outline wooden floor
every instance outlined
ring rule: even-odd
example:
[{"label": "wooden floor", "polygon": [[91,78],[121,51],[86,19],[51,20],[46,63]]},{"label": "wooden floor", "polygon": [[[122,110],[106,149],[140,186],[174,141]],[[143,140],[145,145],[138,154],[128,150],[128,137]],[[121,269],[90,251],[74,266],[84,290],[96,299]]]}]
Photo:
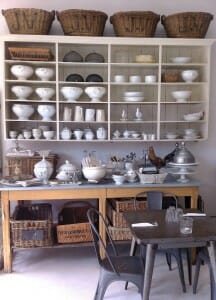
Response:
[{"label": "wooden floor", "polygon": [[[19,300],[46,300],[48,299],[57,300],[61,299],[66,300],[92,300],[93,298],[97,282],[99,270],[93,247],[83,247],[81,248],[60,248],[23,250],[15,251],[14,256],[13,273],[6,274],[0,271],[0,286],[2,295],[9,295],[4,298],[10,300],[14,299]],[[210,300],[209,278],[207,266],[201,266],[201,272],[197,295],[193,295],[192,289],[188,284],[188,280],[186,275],[187,293],[183,294],[179,280],[177,269],[173,258],[173,270],[169,272],[164,255],[159,254],[156,259],[151,292],[150,296],[150,300],[196,300]],[[137,289],[130,283],[129,290],[124,291],[124,283],[119,282],[111,284],[105,296],[104,300],[141,300],[141,296],[137,293]],[[127,246],[120,245],[128,252]]]}]

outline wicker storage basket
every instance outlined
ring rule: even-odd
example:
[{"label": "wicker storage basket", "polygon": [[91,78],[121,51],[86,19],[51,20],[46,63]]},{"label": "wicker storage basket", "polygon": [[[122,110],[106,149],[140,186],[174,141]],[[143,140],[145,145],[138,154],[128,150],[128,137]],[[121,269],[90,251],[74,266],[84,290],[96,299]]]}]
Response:
[{"label": "wicker storage basket", "polygon": [[109,231],[113,240],[131,240],[132,238],[132,236],[129,228],[118,228],[111,226],[109,226]]},{"label": "wicker storage basket", "polygon": [[[127,226],[127,224],[123,216],[123,212],[126,211],[130,211],[134,210],[134,204],[132,199],[128,200],[123,199],[111,199],[110,198],[109,203],[107,206],[107,215],[110,222],[114,227],[119,228],[126,228]],[[146,200],[138,200],[136,204],[136,209],[138,210],[142,210],[146,209]]]},{"label": "wicker storage basket", "polygon": [[11,237],[13,246],[22,248],[50,246],[53,244],[53,236],[52,231],[53,227],[52,216],[52,208],[50,204],[42,203],[43,204],[20,205],[16,206],[15,210],[10,221],[11,231]]},{"label": "wicker storage basket", "polygon": [[11,59],[14,60],[18,60],[41,61],[48,61],[53,59],[53,56],[50,49],[48,48],[33,48],[27,47],[29,48],[17,47],[9,47],[8,49],[10,56]]},{"label": "wicker storage basket", "polygon": [[179,82],[180,80],[180,76],[179,71],[167,71],[163,73],[162,74],[161,78],[162,82]]},{"label": "wicker storage basket", "polygon": [[65,203],[63,207],[60,211],[58,216],[57,235],[57,239],[58,243],[75,243],[92,241],[92,236],[90,226],[88,222],[86,213],[89,208],[92,207],[87,201],[70,201]]},{"label": "wicker storage basket", "polygon": [[125,12],[118,12],[114,14],[110,17],[110,23],[113,24],[114,30],[116,36],[129,37],[150,37],[154,36],[157,25],[160,19],[160,16],[150,11],[127,11]]},{"label": "wicker storage basket", "polygon": [[184,12],[182,13],[177,13],[172,15],[166,16],[161,16],[161,23],[162,23],[164,27],[168,37],[175,38],[204,38],[207,32],[210,22],[213,18],[213,15],[209,13],[201,12]]},{"label": "wicker storage basket", "polygon": [[44,35],[49,33],[52,23],[55,17],[55,12],[53,11],[50,12],[45,10],[33,8],[11,8],[13,9],[2,10],[2,13],[6,20],[10,33],[15,34],[37,34]]},{"label": "wicker storage basket", "polygon": [[102,36],[104,31],[106,21],[108,17],[104,12],[92,10],[85,10],[71,9],[67,9],[69,10],[64,10],[60,12],[56,12],[57,17],[62,27],[63,31],[65,35],[84,36]]}]

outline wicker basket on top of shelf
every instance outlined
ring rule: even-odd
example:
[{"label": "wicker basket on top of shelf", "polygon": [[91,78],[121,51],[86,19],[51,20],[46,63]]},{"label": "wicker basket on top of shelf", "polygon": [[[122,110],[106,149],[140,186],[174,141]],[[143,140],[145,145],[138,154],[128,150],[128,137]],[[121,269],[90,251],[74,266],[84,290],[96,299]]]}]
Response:
[{"label": "wicker basket on top of shelf", "polygon": [[154,36],[157,25],[160,19],[159,15],[153,12],[149,11],[127,11],[123,12],[118,12],[114,14],[110,17],[110,23],[113,24],[114,29],[116,36],[129,37],[150,37]]},{"label": "wicker basket on top of shelf", "polygon": [[10,9],[2,10],[2,15],[5,17],[10,33],[15,34],[28,34],[45,35],[49,33],[52,23],[55,17],[55,13],[54,11],[50,11],[50,12],[45,10],[33,8],[14,8]]},{"label": "wicker basket on top of shelf", "polygon": [[104,31],[106,21],[108,17],[104,12],[94,10],[90,10],[68,9],[69,10],[65,10],[58,12],[59,11],[56,12],[57,18],[61,25],[64,33],[65,35],[84,36],[102,36]]},{"label": "wicker basket on top of shelf", "polygon": [[183,13],[178,13],[167,16],[162,15],[161,18],[161,22],[164,27],[168,37],[173,38],[204,38],[207,32],[210,23],[213,18],[213,15],[209,13],[203,12],[181,12]]}]

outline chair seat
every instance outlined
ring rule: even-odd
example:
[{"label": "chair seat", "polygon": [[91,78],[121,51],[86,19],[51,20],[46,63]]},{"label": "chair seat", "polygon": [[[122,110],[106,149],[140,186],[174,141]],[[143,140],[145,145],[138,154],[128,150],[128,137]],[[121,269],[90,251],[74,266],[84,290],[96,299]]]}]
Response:
[{"label": "chair seat", "polygon": [[[112,261],[116,269],[119,274],[143,274],[144,272],[144,265],[142,268],[142,261],[140,257],[132,256],[111,256]],[[113,272],[112,268],[107,258],[104,258],[101,262],[101,266],[108,271]]]}]

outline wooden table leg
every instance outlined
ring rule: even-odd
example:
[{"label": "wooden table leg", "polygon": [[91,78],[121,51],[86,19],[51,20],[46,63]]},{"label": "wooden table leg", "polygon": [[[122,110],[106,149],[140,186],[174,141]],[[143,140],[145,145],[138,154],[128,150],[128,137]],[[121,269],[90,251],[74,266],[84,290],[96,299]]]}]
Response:
[{"label": "wooden table leg", "polygon": [[155,259],[155,251],[156,253],[155,245],[149,244],[148,243],[146,247],[145,266],[144,282],[143,287],[143,300],[149,300],[149,296],[150,292],[152,278],[153,272],[154,263]]},{"label": "wooden table leg", "polygon": [[9,273],[10,272],[12,271],[12,252],[10,242],[10,221],[9,223],[10,217],[10,209],[9,205],[8,192],[1,192],[2,210],[2,223],[3,243],[3,251],[4,267],[4,271]]}]

